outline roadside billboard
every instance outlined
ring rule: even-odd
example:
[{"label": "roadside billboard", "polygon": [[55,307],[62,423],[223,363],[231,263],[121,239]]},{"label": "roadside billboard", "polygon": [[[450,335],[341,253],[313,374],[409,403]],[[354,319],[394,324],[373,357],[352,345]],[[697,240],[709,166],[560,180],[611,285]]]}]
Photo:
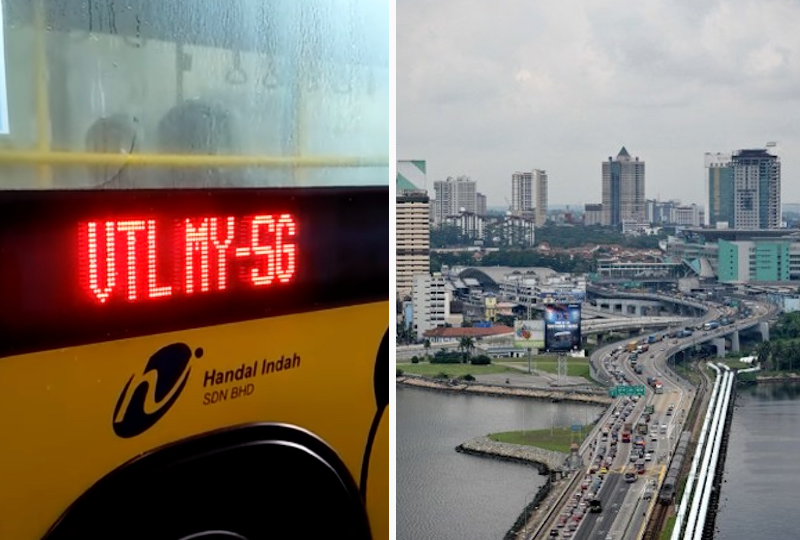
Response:
[{"label": "roadside billboard", "polygon": [[545,344],[545,322],[542,320],[517,320],[514,327],[515,331],[514,337],[515,347],[522,348],[543,349]]},{"label": "roadside billboard", "polygon": [[551,304],[544,306],[545,345],[545,349],[549,351],[569,351],[581,348],[581,304],[569,304]]}]

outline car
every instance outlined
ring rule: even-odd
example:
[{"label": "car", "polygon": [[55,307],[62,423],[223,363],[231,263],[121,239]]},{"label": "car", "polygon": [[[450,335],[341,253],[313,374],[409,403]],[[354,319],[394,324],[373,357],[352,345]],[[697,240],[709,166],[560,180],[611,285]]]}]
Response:
[{"label": "car", "polygon": [[658,439],[656,434],[654,432],[651,436],[651,441],[653,442],[657,442]]},{"label": "car", "polygon": [[648,452],[649,453],[645,453],[644,458],[645,461],[651,461],[652,459],[652,454]]},{"label": "car", "polygon": [[554,537],[554,538],[559,536],[559,533],[558,529],[551,529],[550,533],[549,534],[550,537]]},{"label": "car", "polygon": [[606,467],[602,467],[598,472],[598,474],[603,475],[607,474],[608,473],[608,469]]}]

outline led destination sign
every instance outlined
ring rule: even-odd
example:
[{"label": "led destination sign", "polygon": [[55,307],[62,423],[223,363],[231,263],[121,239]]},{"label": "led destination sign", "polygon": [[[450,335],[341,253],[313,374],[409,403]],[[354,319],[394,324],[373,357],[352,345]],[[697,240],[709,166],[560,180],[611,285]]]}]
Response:
[{"label": "led destination sign", "polygon": [[356,188],[191,190],[0,192],[0,355],[67,346],[383,300],[388,297],[389,247],[388,189]]},{"label": "led destination sign", "polygon": [[292,281],[296,273],[298,245],[297,222],[290,213],[264,214],[241,217],[236,216],[189,218],[168,221],[147,217],[114,221],[91,221],[79,224],[79,246],[80,282],[91,298],[101,304],[117,297],[123,297],[128,301],[147,301],[179,295],[192,295],[227,289],[231,278],[237,286],[264,287]]}]

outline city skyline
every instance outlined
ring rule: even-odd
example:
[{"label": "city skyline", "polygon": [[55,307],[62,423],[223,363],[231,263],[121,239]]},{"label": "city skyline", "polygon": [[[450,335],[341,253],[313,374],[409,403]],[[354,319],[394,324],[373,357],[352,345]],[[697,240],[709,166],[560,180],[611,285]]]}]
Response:
[{"label": "city skyline", "polygon": [[783,170],[782,201],[800,202],[800,182],[792,182],[800,167],[800,138],[790,120],[800,111],[795,89],[800,81],[800,42],[791,28],[800,21],[800,6],[768,1],[757,4],[729,1],[708,5],[660,1],[618,9],[605,0],[595,2],[531,3],[507,1],[501,11],[485,3],[443,1],[427,7],[423,18],[413,16],[424,7],[418,0],[405,0],[397,5],[398,27],[397,122],[398,159],[427,159],[429,181],[465,174],[477,182],[491,207],[504,206],[511,193],[509,179],[514,171],[540,169],[548,172],[550,205],[596,203],[602,198],[600,162],[623,146],[648,163],[646,198],[675,199],[707,206],[707,177],[704,154],[762,147],[774,140]]}]

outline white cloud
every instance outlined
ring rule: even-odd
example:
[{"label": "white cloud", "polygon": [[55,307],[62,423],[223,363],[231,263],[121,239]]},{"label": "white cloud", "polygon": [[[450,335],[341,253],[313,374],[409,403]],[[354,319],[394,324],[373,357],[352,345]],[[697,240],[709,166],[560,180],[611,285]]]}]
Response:
[{"label": "white cloud", "polygon": [[610,0],[539,2],[504,0],[493,2],[473,0],[398,0],[398,156],[427,159],[430,181],[454,174],[471,174],[493,204],[502,204],[510,191],[510,174],[517,169],[545,168],[550,173],[552,202],[590,202],[600,196],[600,162],[624,145],[647,162],[647,196],[677,197],[704,204],[702,156],[705,151],[729,151],[778,139],[782,146],[784,201],[800,200],[800,183],[791,181],[800,164],[800,143],[793,120],[800,112],[800,37],[800,5],[784,0],[695,2],[690,0],[645,0],[621,5]]}]

